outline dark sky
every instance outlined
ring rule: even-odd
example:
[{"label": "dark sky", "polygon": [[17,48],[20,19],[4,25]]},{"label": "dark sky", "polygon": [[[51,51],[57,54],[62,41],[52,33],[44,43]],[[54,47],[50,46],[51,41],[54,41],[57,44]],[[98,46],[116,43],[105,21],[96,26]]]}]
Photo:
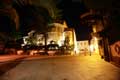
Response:
[{"label": "dark sky", "polygon": [[82,1],[78,0],[69,0],[69,3],[68,0],[63,0],[60,5],[59,5],[62,10],[63,8],[63,16],[67,23],[69,27],[70,27],[74,28],[76,32],[77,40],[84,40],[89,38],[90,31],[88,27],[86,26],[81,25],[80,15],[84,13],[85,12],[87,12],[87,9]]},{"label": "dark sky", "polygon": [[[82,25],[81,22],[80,15],[86,12],[88,12],[89,7],[90,8],[95,8],[93,9],[98,8],[98,9],[102,8],[109,9],[114,9],[112,8],[118,9],[120,10],[120,0],[104,0],[106,1],[102,0],[59,0],[59,2],[61,2],[58,6],[62,11],[63,19],[66,20],[67,23],[69,27],[71,27],[75,29],[77,35],[75,36],[77,36],[77,40],[84,40],[90,38],[90,34],[91,30],[90,27],[89,27],[86,25]],[[114,20],[113,18],[113,20],[116,24],[116,21],[118,22],[117,24],[119,25],[118,23],[120,23],[118,19],[118,16],[119,16],[120,18],[120,11],[117,11],[119,12],[114,12],[113,15],[116,15],[116,13],[119,13],[117,14],[119,15],[114,18],[116,19]],[[7,26],[7,25],[12,23],[9,23],[9,20],[4,22],[6,22],[7,23],[3,26]],[[1,20],[1,25],[4,21],[1,17],[0,22]],[[3,28],[3,30],[6,30],[6,28]],[[8,29],[8,33],[9,31],[11,29]],[[115,28],[114,32],[116,30]],[[7,18],[6,16],[5,19]],[[82,2],[83,1],[85,2]],[[112,31],[111,32],[112,34]]]},{"label": "dark sky", "polygon": [[[80,22],[81,22],[80,19],[80,14],[81,14],[87,11],[86,8],[83,3],[79,0],[58,0],[62,2],[57,6],[61,9],[62,9],[62,12],[64,20],[66,20],[67,23],[69,27],[75,28],[76,34],[77,34],[77,38],[78,40],[81,39],[85,39],[89,38],[85,35],[89,35],[88,34],[89,31],[87,27],[81,25]],[[11,23],[8,23],[5,21],[7,24],[5,26],[8,24],[8,25]],[[9,30],[11,29],[6,28]],[[4,30],[6,30],[5,28]],[[19,13],[19,10],[18,11]]]},{"label": "dark sky", "polygon": [[108,26],[113,28],[110,28],[108,33],[110,38],[112,41],[120,39],[119,35],[120,33],[118,30],[120,30],[120,26],[119,28],[120,24],[120,0],[62,0],[61,4],[58,6],[62,6],[59,8],[63,9],[63,12],[64,18],[66,21],[69,27],[71,27],[75,28],[77,39],[77,40],[81,40],[90,39],[90,34],[92,30],[91,31],[90,27],[87,26],[89,25],[82,25],[81,22],[80,15],[86,12],[88,12],[89,9],[97,9],[102,10],[109,11],[111,16],[110,15],[109,20],[112,22],[109,22],[113,24]]}]

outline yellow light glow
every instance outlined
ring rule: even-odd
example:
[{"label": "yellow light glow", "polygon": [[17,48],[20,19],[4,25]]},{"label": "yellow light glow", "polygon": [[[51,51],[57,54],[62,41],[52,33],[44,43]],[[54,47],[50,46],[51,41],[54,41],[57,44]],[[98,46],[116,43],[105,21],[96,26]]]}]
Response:
[{"label": "yellow light glow", "polygon": [[23,50],[18,50],[17,53],[19,55],[21,55],[23,52]]},{"label": "yellow light glow", "polygon": [[[65,23],[61,24],[57,23],[49,24],[49,26],[53,26],[52,30],[48,32],[47,45],[50,44],[50,41],[55,41],[57,45],[58,44],[60,46],[62,46],[64,43],[66,37],[69,37],[69,45],[67,46],[74,46],[74,50],[72,47],[72,51],[73,53],[71,54],[79,54],[78,47],[77,49],[77,44],[75,32],[72,28],[68,29],[70,28],[67,29],[67,25],[65,21],[63,22]],[[32,42],[34,42],[34,44],[39,46],[39,45],[43,44],[44,46],[44,41],[46,40],[43,39],[43,35],[38,33],[39,34],[34,35],[32,34],[36,31],[32,31],[28,33],[28,36],[26,36],[23,38],[24,42],[24,44],[20,46],[26,46],[24,45],[30,44],[31,46],[31,41],[30,43],[31,39],[29,42],[30,37],[33,36],[35,37]],[[30,55],[33,55],[38,52],[36,51],[32,50],[34,51],[30,51]]]},{"label": "yellow light glow", "polygon": [[30,53],[30,55],[33,55],[37,53],[39,51],[35,50],[31,50]]},{"label": "yellow light glow", "polygon": [[93,32],[96,33],[97,32],[96,29],[96,25],[93,25]]},{"label": "yellow light glow", "polygon": [[92,42],[90,45],[90,52],[93,53],[99,53],[99,49],[98,40],[96,37],[93,37]]},{"label": "yellow light glow", "polygon": [[79,50],[78,50],[76,37],[75,31],[73,32],[74,34],[74,46],[75,44],[74,50],[75,54],[79,55],[77,54],[79,54]]}]

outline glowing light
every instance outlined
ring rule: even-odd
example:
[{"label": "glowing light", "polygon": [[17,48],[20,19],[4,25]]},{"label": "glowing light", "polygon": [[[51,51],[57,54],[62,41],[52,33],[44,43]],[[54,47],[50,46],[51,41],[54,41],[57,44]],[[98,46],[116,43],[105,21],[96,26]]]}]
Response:
[{"label": "glowing light", "polygon": [[23,36],[23,40],[24,44],[27,44],[28,43],[27,38],[28,40],[29,36],[25,36],[24,38]]},{"label": "glowing light", "polygon": [[[48,26],[52,26],[52,27],[51,31],[47,32],[48,33],[47,44],[47,45],[50,44],[51,41],[55,41],[55,44],[59,44],[57,45],[62,46],[64,43],[66,37],[69,37],[69,45],[67,46],[73,46],[72,49],[72,54],[79,54],[79,52],[77,46],[76,35],[74,30],[72,29],[67,29],[67,25],[65,21],[64,22],[63,24],[57,23],[48,24]],[[29,32],[28,35],[28,36],[23,37],[24,44],[20,45],[23,46],[30,44],[30,46],[33,42],[34,44],[40,46],[38,45],[43,44],[44,46],[44,42],[43,35],[39,34],[35,34],[35,35],[32,34],[36,32],[33,30]],[[30,50],[30,55],[33,55],[39,51],[32,50],[31,52]],[[30,38],[34,36],[34,38],[30,39]],[[54,53],[52,52],[54,51],[50,52],[50,53]],[[74,46],[74,50],[73,48]]]},{"label": "glowing light", "polygon": [[57,51],[51,51],[53,50],[49,51],[48,52],[49,56],[53,56],[56,52]]},{"label": "glowing light", "polygon": [[90,45],[89,47],[89,41],[87,40],[81,40],[83,41],[79,41],[77,42],[78,46],[76,47],[78,47],[78,51],[80,54],[83,53],[89,53],[90,47],[89,49]]},{"label": "glowing light", "polygon": [[90,46],[90,52],[94,52],[94,47],[92,43]]},{"label": "glowing light", "polygon": [[99,49],[98,40],[96,37],[92,37],[94,38],[91,40],[90,48],[90,52],[95,53],[99,53]]},{"label": "glowing light", "polygon": [[31,50],[30,53],[30,55],[33,55],[37,53],[39,51],[35,50]]},{"label": "glowing light", "polygon": [[96,25],[93,25],[93,32],[96,33],[97,32],[96,29]]},{"label": "glowing light", "polygon": [[74,51],[75,53],[73,54],[79,54],[79,50],[78,50],[76,37],[75,31],[73,32],[74,36],[74,43],[75,47],[74,45]]},{"label": "glowing light", "polygon": [[60,39],[58,42],[59,47],[60,46],[62,46],[61,41]]},{"label": "glowing light", "polygon": [[18,50],[17,53],[19,55],[20,55],[25,51],[22,50]]}]

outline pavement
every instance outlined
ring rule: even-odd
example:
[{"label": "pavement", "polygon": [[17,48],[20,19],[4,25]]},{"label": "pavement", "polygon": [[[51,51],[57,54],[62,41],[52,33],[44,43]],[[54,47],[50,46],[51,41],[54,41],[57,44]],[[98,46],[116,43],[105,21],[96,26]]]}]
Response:
[{"label": "pavement", "polygon": [[120,80],[120,68],[119,68],[115,66],[110,63],[107,62],[102,59],[101,59],[99,55],[95,55],[89,56],[79,55],[81,56],[59,56],[51,57],[53,56],[48,57],[46,56],[47,59],[40,58],[42,57],[40,56],[33,56],[22,59],[22,61],[17,65],[3,74],[4,75],[0,75],[0,80]]},{"label": "pavement", "polygon": [[28,55],[0,55],[0,65],[3,64],[7,63],[8,62],[14,61],[26,58],[26,60],[30,60],[37,59],[41,58],[39,59],[51,58],[52,56],[52,58],[55,57],[70,56],[71,55],[63,55],[55,56],[41,55],[32,55],[34,56]]},{"label": "pavement", "polygon": [[21,62],[22,60],[23,59],[27,57],[27,55],[0,55],[0,75],[1,75],[13,68]]},{"label": "pavement", "polygon": [[[0,55],[0,75],[2,75],[11,69],[15,67],[19,64],[24,60],[31,61],[29,60],[43,59],[51,58],[58,57],[62,57],[60,56],[55,56],[41,55],[32,55],[34,56],[30,55]],[[61,55],[64,56],[66,55]]]}]

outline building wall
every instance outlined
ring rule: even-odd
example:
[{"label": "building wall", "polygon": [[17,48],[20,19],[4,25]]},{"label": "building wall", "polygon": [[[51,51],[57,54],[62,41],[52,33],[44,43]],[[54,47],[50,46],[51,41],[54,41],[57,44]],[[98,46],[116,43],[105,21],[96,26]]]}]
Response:
[{"label": "building wall", "polygon": [[52,26],[52,28],[50,32],[48,32],[48,40],[47,40],[49,45],[50,41],[54,41],[58,44],[59,44],[60,47],[64,39],[64,34],[63,36],[64,32],[64,26],[61,24],[54,24],[54,26]]},{"label": "building wall", "polygon": [[74,36],[73,38],[73,32],[71,31],[66,31],[64,32],[65,34],[65,38],[68,37],[69,39],[69,45],[74,45],[74,38],[73,40]]},{"label": "building wall", "polygon": [[[53,28],[48,32],[47,31],[48,36],[47,37],[47,45],[51,43],[51,41],[53,41],[60,46],[65,46],[68,48],[66,49],[72,50],[76,52],[77,52],[76,37],[75,32],[73,28],[66,28],[66,26],[61,24],[55,23],[57,24],[51,24],[49,25]],[[27,34],[29,35],[24,37],[24,42],[23,46],[27,45],[28,44],[32,45],[33,42],[35,46],[36,44],[38,46],[42,44],[43,46],[45,42],[45,40],[43,36],[45,35],[38,33],[34,32],[36,31],[32,31]]]},{"label": "building wall", "polygon": [[87,40],[83,40],[85,41],[78,41],[77,44],[78,49],[79,53],[89,52],[89,41]]}]

